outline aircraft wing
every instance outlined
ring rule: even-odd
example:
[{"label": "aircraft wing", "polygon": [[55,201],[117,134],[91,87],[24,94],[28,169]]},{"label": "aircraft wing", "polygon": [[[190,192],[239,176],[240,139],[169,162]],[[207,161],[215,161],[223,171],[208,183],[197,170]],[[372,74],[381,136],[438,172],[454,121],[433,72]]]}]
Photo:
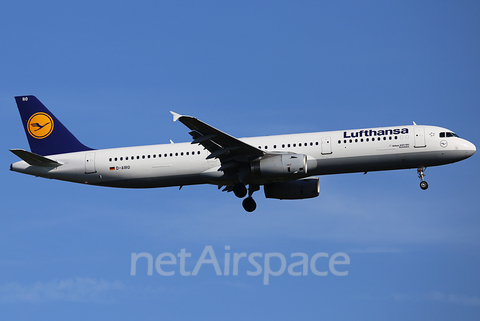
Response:
[{"label": "aircraft wing", "polygon": [[171,111],[175,121],[179,120],[192,131],[188,133],[193,137],[192,144],[200,144],[206,148],[211,153],[206,159],[217,158],[222,162],[221,170],[227,169],[236,165],[240,162],[248,162],[266,154],[265,152],[253,146],[243,142],[238,139],[223,132],[191,116],[184,116]]}]

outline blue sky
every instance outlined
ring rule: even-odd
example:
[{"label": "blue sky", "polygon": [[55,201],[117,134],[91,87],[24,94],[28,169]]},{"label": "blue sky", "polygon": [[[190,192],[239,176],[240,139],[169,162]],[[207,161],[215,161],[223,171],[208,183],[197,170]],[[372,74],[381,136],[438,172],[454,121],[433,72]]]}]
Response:
[{"label": "blue sky", "polygon": [[[480,190],[477,155],[457,164],[427,169],[428,191],[420,190],[416,170],[327,176],[321,177],[321,195],[316,199],[300,201],[265,200],[262,191],[255,194],[259,208],[251,214],[243,211],[240,200],[211,186],[138,190],[109,189],[36,178],[8,171],[9,164],[18,160],[8,149],[28,147],[13,96],[35,94],[87,147],[104,148],[189,141],[188,128],[172,121],[170,110],[194,116],[236,137],[387,126],[416,123],[447,127],[479,146],[478,126],[480,95],[480,4],[473,1],[339,1],[242,1],[163,2],[155,1],[14,1],[0,5],[0,98],[4,119],[1,129],[2,181],[0,228],[0,309],[3,320],[69,320],[194,319],[225,320],[263,319],[394,320],[478,320],[480,313],[480,221],[477,197]],[[196,276],[181,276],[176,265],[174,276],[146,275],[146,264],[139,262],[137,276],[130,275],[131,253],[179,253],[183,248],[192,255],[185,267],[191,272],[206,246],[212,246],[223,270],[224,253],[281,253],[291,264],[290,254],[346,253],[350,259],[347,276],[291,276],[286,272],[263,285],[263,276],[248,276],[246,271],[254,267],[240,264],[239,276],[217,276],[212,265],[205,264]],[[327,260],[319,259],[318,268],[328,269]]]}]

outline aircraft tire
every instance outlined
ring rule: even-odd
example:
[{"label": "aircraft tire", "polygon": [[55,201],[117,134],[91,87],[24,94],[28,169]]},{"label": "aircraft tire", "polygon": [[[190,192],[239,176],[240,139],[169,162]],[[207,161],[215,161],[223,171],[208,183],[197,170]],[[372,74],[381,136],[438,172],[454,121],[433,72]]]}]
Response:
[{"label": "aircraft tire", "polygon": [[421,181],[420,184],[421,189],[424,190],[428,189],[428,183],[425,181]]},{"label": "aircraft tire", "polygon": [[252,197],[248,197],[243,200],[242,204],[244,208],[247,212],[253,212],[256,208],[256,203]]},{"label": "aircraft tire", "polygon": [[233,188],[233,191],[235,195],[239,198],[242,198],[246,196],[247,194],[247,190],[246,186],[242,183],[236,183]]}]

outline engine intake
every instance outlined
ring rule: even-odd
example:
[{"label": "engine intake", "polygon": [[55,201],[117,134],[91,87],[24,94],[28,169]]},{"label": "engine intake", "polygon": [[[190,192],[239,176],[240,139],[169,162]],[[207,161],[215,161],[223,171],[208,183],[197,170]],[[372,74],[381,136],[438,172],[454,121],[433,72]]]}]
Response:
[{"label": "engine intake", "polygon": [[287,176],[297,174],[307,174],[307,156],[303,154],[282,154],[284,155],[279,155],[267,157],[251,163],[251,170],[254,175],[261,176],[271,176],[275,177],[280,176]]},{"label": "engine intake", "polygon": [[265,198],[284,199],[300,199],[313,198],[318,196],[320,191],[319,178],[315,177],[316,178],[308,178],[284,182],[278,183],[265,184],[264,186]]}]

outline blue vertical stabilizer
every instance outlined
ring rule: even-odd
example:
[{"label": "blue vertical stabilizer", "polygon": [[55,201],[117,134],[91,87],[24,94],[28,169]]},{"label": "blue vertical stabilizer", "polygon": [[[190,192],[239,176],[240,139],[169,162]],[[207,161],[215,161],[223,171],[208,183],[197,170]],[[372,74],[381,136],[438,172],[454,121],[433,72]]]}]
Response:
[{"label": "blue vertical stabilizer", "polygon": [[74,152],[91,150],[91,148],[85,146],[34,96],[31,95],[27,96],[19,96],[15,97],[16,102],[30,147],[31,151],[36,154],[44,156],[58,154]]}]

